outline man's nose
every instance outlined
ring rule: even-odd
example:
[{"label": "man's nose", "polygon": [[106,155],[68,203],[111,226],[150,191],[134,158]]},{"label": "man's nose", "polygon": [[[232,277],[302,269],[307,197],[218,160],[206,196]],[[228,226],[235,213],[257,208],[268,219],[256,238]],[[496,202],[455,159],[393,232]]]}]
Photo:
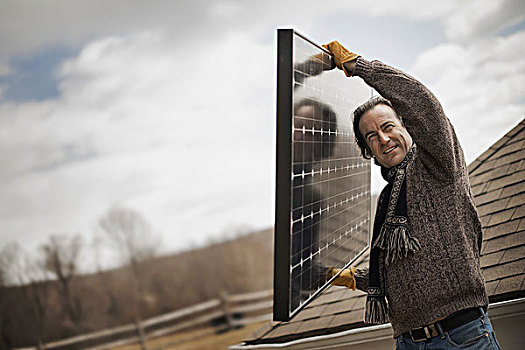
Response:
[{"label": "man's nose", "polygon": [[378,134],[379,139],[381,143],[382,144],[386,144],[390,140],[389,136],[384,133],[380,132]]}]

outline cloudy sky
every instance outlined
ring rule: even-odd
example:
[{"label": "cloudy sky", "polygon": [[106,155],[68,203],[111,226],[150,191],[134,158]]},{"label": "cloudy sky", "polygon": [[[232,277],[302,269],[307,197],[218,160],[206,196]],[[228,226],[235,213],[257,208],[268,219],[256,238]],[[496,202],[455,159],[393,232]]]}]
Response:
[{"label": "cloudy sky", "polygon": [[[0,0],[0,232],[0,247],[13,239],[33,250],[52,233],[79,233],[90,239],[95,231],[97,219],[114,205],[126,206],[142,213],[164,240],[164,252],[186,249],[228,232],[270,227],[273,223],[275,135],[276,28],[294,28],[320,44],[336,39],[367,59],[381,59],[421,79],[440,99],[459,136],[469,163],[525,116],[525,4],[522,0],[360,1],[244,1],[198,0],[194,1],[68,0]],[[380,182],[375,174],[373,192],[379,191]]]}]

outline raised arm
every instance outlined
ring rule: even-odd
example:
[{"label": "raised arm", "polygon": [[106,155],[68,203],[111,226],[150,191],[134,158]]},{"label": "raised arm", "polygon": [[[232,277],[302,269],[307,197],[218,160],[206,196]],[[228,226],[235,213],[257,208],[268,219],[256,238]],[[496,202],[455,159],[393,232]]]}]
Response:
[{"label": "raised arm", "polygon": [[[391,101],[397,114],[403,118],[405,126],[417,145],[428,157],[422,157],[428,168],[442,180],[452,180],[464,164],[463,154],[453,128],[445,114],[441,105],[435,97],[424,85],[414,78],[399,70],[378,61],[370,62],[360,57],[356,62],[353,74],[360,77],[369,85],[375,88],[382,96]],[[435,173],[438,168],[442,173]]]},{"label": "raised arm", "polygon": [[[379,61],[368,61],[358,56],[341,63],[341,67],[345,72],[347,76],[358,76],[385,98],[391,101],[397,114],[402,118],[408,131],[418,147],[418,152],[424,153],[422,160],[435,176],[444,181],[451,181],[464,166],[464,157],[453,128],[445,114],[441,105],[434,95],[418,80],[403,72]],[[338,51],[347,49],[334,49],[338,46],[331,43],[326,46],[336,56]],[[339,61],[334,57],[336,65]]]}]

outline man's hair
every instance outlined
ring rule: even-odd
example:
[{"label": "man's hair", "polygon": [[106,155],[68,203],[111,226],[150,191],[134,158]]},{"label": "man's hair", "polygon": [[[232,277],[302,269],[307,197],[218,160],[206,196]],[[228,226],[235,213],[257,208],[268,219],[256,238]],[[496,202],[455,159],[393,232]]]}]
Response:
[{"label": "man's hair", "polygon": [[[367,101],[355,109],[353,113],[353,128],[356,142],[361,152],[361,155],[366,159],[372,158],[372,153],[368,146],[364,137],[361,133],[359,129],[359,124],[360,120],[365,113],[371,110],[376,106],[382,104],[391,107],[395,111],[394,107],[390,101],[380,96],[376,96],[371,98]],[[395,113],[397,117],[403,125],[402,119]]]},{"label": "man's hair", "polygon": [[[333,110],[329,105],[318,100],[306,98],[301,100],[294,105],[294,110],[297,111],[302,107],[307,106],[313,106],[315,115],[323,122],[328,123],[335,130],[337,123],[337,118],[336,114]],[[336,137],[335,133],[324,133],[322,137],[322,142],[323,146],[329,146],[327,147],[323,147],[322,154],[322,159],[327,158],[333,155]]]}]

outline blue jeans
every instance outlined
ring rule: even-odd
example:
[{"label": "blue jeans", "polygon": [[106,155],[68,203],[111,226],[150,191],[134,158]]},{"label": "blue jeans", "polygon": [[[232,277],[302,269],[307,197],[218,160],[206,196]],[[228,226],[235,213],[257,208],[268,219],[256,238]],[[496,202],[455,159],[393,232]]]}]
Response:
[{"label": "blue jeans", "polygon": [[440,335],[423,342],[415,342],[409,338],[399,337],[395,338],[396,344],[396,350],[437,350],[456,349],[479,350],[499,350],[501,349],[497,341],[487,313],[484,316],[453,329],[444,333],[438,324],[437,328]]}]

